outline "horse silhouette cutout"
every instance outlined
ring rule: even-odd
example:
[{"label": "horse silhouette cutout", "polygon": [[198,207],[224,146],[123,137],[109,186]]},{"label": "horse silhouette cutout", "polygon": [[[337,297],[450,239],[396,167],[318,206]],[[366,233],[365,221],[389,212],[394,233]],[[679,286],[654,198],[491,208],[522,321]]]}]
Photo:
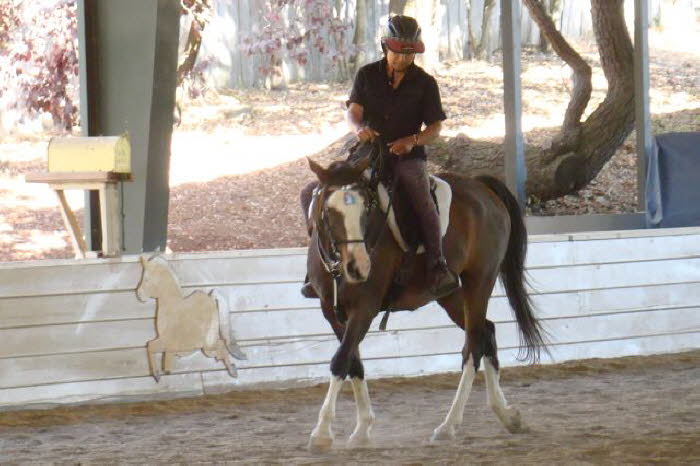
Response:
[{"label": "horse silhouette cutout", "polygon": [[[221,306],[222,297],[212,291],[208,293],[198,290],[184,296],[177,278],[165,260],[156,255],[147,260],[141,255],[140,260],[143,267],[141,279],[136,289],[137,299],[144,303],[148,297],[156,300],[156,323],[157,337],[146,344],[151,375],[159,382],[161,373],[170,373],[172,369],[172,357],[176,354],[190,353],[199,349],[208,357],[213,357],[224,364],[231,377],[237,377],[236,369],[229,359],[229,354],[238,359],[248,359],[236,343],[231,340],[228,330],[228,311],[225,305]],[[155,353],[162,353],[162,372],[155,359]]]}]

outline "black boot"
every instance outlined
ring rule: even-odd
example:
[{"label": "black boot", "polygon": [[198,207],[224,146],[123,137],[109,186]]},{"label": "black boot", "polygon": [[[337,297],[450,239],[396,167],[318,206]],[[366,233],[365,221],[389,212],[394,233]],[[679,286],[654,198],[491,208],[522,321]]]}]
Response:
[{"label": "black boot", "polygon": [[308,276],[308,274],[305,278],[305,281],[301,289],[301,293],[304,297],[309,298],[319,298],[315,290],[309,281]]},{"label": "black boot", "polygon": [[440,258],[428,265],[429,269],[427,275],[429,287],[429,291],[438,299],[451,294],[460,288],[458,277],[447,266],[446,260],[442,257],[438,257]]}]

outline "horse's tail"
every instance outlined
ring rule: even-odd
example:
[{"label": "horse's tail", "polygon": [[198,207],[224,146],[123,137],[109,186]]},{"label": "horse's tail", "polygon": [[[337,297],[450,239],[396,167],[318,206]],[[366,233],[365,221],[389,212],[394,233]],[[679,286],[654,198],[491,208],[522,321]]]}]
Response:
[{"label": "horse's tail", "polygon": [[509,214],[511,226],[508,245],[505,257],[501,265],[500,274],[501,281],[505,289],[510,305],[513,309],[520,333],[520,351],[518,355],[518,359],[538,363],[542,349],[548,354],[545,339],[546,333],[535,316],[533,310],[533,306],[525,286],[527,282],[525,275],[524,265],[527,251],[527,233],[521,210],[516,199],[504,183],[497,179],[489,176],[478,176],[478,180],[483,183],[499,197],[506,207]]},{"label": "horse's tail", "polygon": [[231,355],[236,358],[242,360],[247,359],[247,355],[243,351],[232,336],[232,332],[230,330],[230,320],[228,302],[225,296],[213,289],[208,294],[215,299],[219,321],[219,326],[220,336],[224,341]]}]

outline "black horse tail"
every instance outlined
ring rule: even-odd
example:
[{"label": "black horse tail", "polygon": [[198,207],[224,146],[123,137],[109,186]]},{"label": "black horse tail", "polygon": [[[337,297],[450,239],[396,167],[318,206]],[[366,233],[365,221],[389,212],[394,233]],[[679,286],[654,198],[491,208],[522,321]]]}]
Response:
[{"label": "black horse tail", "polygon": [[483,183],[498,196],[505,205],[509,213],[511,226],[508,246],[504,260],[501,265],[500,277],[516,319],[520,332],[520,351],[518,355],[518,359],[535,363],[539,361],[541,351],[548,352],[545,340],[546,333],[541,324],[534,315],[532,303],[526,289],[527,281],[525,275],[524,265],[527,252],[527,233],[521,210],[516,199],[504,183],[497,179],[489,176],[478,176],[478,180]]}]

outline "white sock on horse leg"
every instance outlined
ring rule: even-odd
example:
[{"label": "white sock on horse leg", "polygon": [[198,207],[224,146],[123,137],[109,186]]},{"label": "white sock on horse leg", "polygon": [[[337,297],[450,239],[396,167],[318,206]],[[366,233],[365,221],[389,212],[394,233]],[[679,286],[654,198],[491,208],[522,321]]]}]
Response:
[{"label": "white sock on horse leg", "polygon": [[357,424],[355,430],[351,435],[348,443],[351,445],[360,445],[368,443],[370,439],[370,433],[375,417],[372,409],[366,380],[354,377],[350,379],[352,386],[356,403],[357,413]]},{"label": "white sock on horse leg", "polygon": [[330,447],[334,438],[332,430],[332,424],[335,418],[335,411],[337,396],[342,386],[344,379],[335,376],[331,376],[328,391],[320,411],[319,416],[318,423],[312,432],[310,442],[311,446]]},{"label": "white sock on horse leg", "polygon": [[510,432],[515,432],[521,429],[520,415],[518,410],[509,406],[507,401],[502,391],[499,380],[500,376],[499,372],[495,367],[490,357],[483,357],[488,402],[497,417]]},{"label": "white sock on horse leg", "polygon": [[473,360],[473,355],[470,355],[466,363],[463,368],[461,379],[453,402],[444,422],[434,430],[432,440],[441,440],[455,437],[455,426],[462,424],[464,410],[476,373]]}]

